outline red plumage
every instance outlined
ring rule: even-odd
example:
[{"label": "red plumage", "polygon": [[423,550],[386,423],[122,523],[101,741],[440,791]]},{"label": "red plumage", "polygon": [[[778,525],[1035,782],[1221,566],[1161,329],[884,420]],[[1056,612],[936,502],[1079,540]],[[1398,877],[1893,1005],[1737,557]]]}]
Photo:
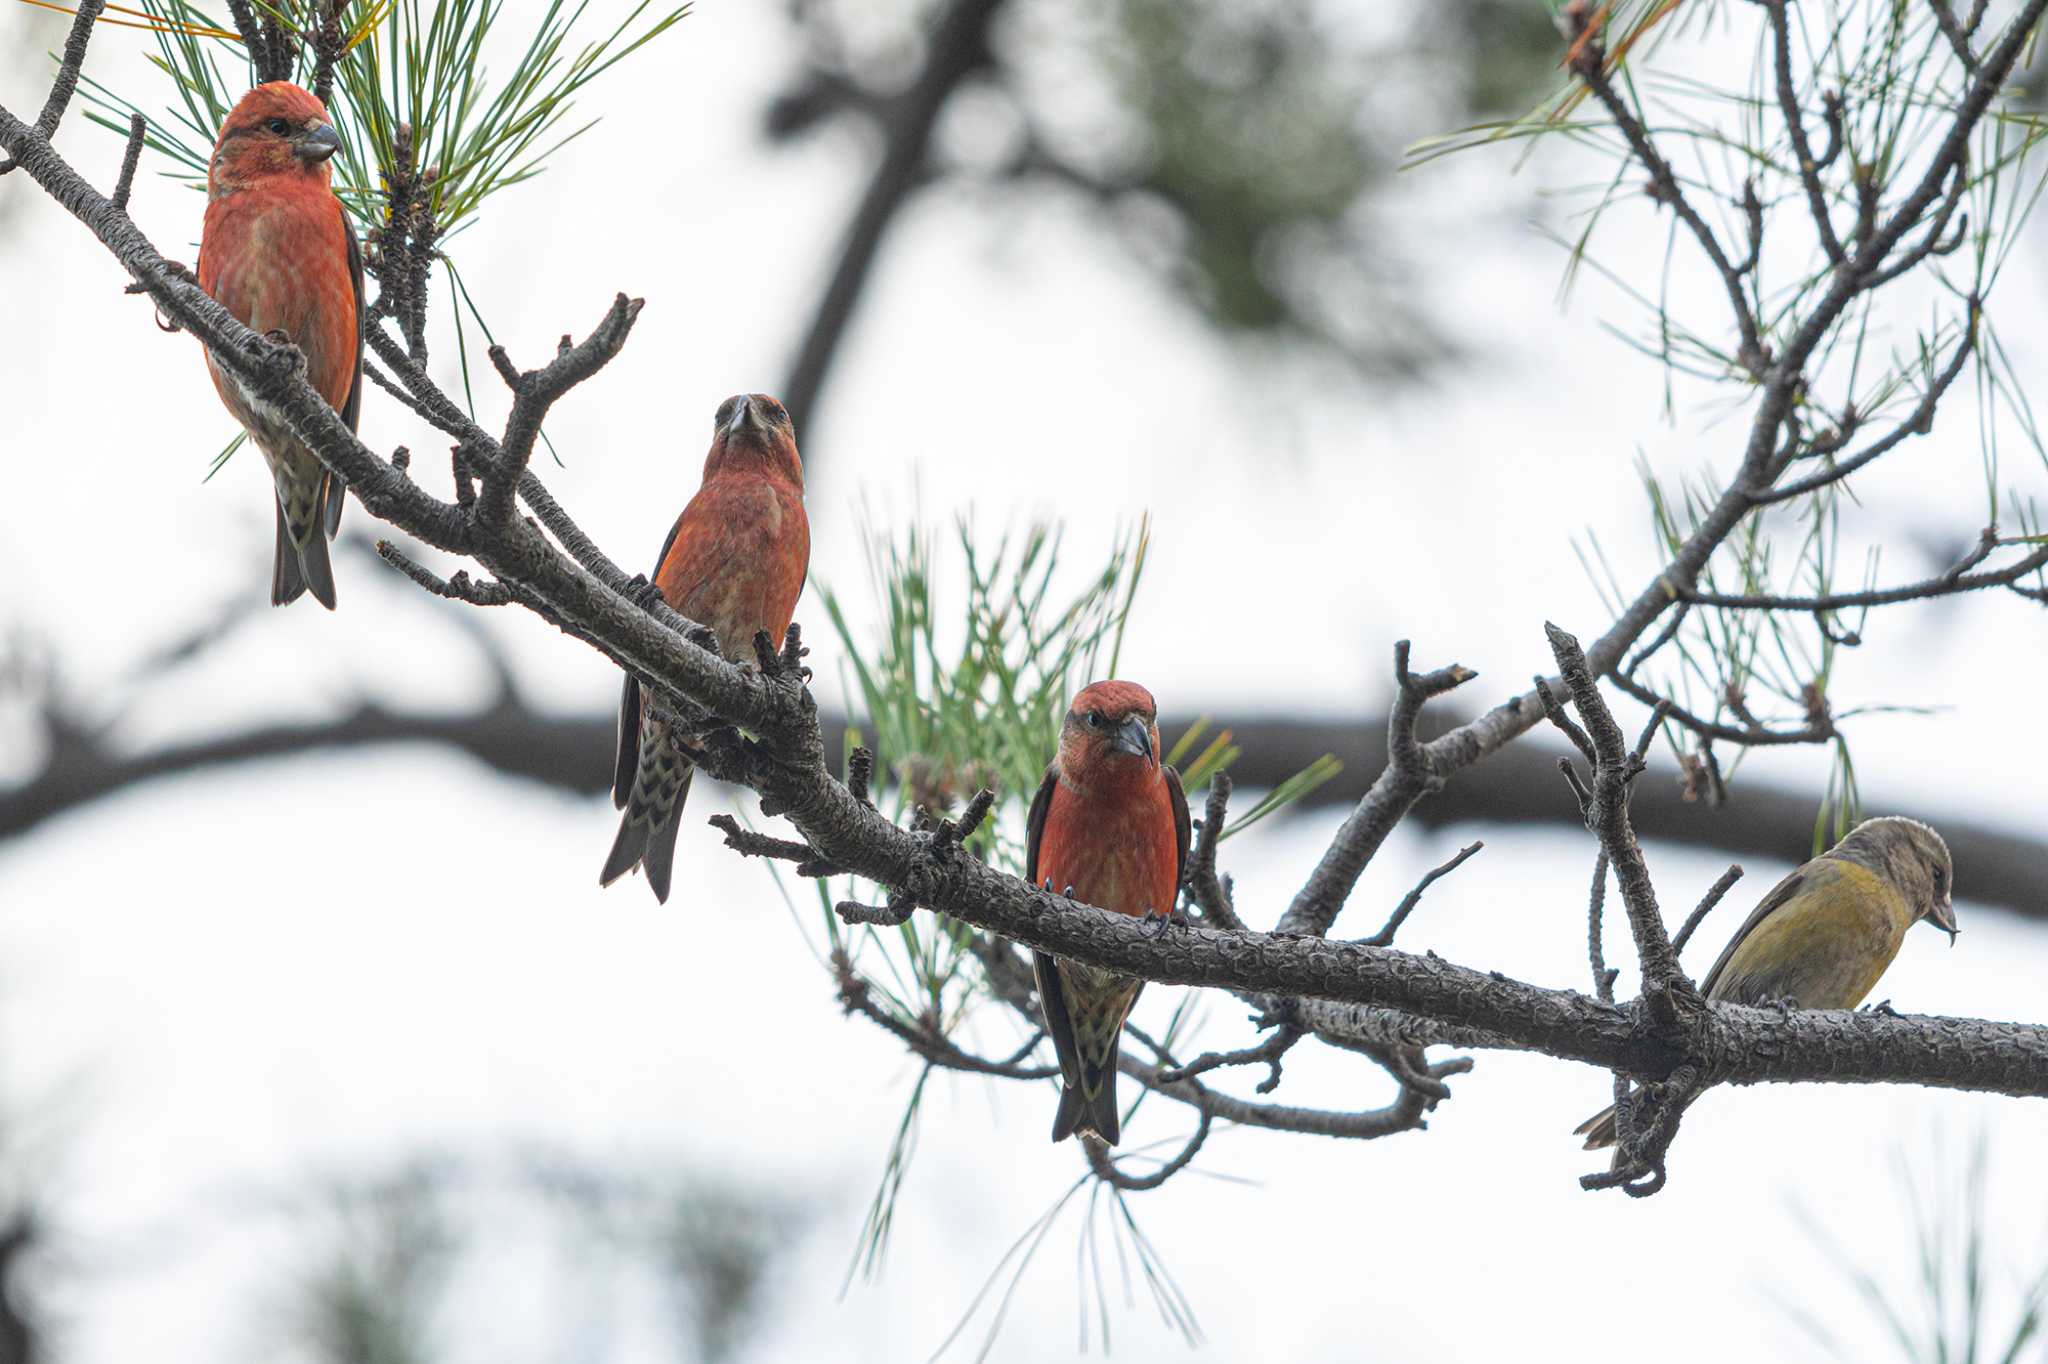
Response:
[{"label": "red plumage", "polygon": [[[1133,916],[1173,913],[1190,841],[1190,817],[1178,773],[1160,760],[1155,701],[1149,692],[1134,683],[1103,680],[1078,692],[1062,725],[1058,756],[1048,770],[1027,817],[1027,877],[1034,883],[1102,908]],[[1034,956],[1041,1010],[1062,1069],[1063,1091],[1053,1130],[1054,1142],[1079,1130],[1116,1145],[1120,1124],[1115,1084],[1122,1028],[1144,982],[1038,951]]]},{"label": "red plumage", "polygon": [[[305,354],[307,379],[354,430],[359,422],[363,369],[363,271],[359,245],[331,185],[329,159],[341,145],[323,105],[312,94],[288,82],[271,82],[248,91],[222,125],[208,170],[208,195],[198,267],[200,286],[251,329],[290,340]],[[301,445],[275,410],[248,394],[208,356],[208,365],[220,398],[262,453],[272,473],[277,516],[271,602],[281,606],[309,589],[330,610],[336,604],[328,545],[337,530],[345,486]]]},{"label": "red plumage", "polygon": [[[788,413],[775,398],[756,394],[731,396],[719,407],[701,486],[680,515],[660,553],[652,580],[666,602],[684,617],[712,628],[726,659],[753,658],[753,637],[763,630],[779,644],[791,620],[808,569],[809,529],[803,502],[803,473]],[[628,676],[620,707],[613,789],[614,805],[626,812],[599,881],[607,886],[637,865],[643,867],[657,899],[665,902],[670,888],[676,830],[694,770],[686,743],[643,709],[641,683]]]}]

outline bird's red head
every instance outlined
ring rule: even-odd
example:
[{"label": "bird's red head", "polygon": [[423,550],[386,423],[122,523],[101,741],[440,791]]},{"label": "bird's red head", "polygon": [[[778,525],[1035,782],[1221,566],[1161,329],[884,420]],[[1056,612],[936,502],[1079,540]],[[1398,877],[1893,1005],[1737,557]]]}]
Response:
[{"label": "bird's red head", "polygon": [[208,170],[208,198],[216,198],[279,177],[305,177],[326,189],[330,182],[329,159],[342,147],[322,102],[309,92],[289,82],[277,81],[257,86],[243,96],[222,125]]},{"label": "bird's red head", "polygon": [[801,491],[803,487],[803,469],[795,442],[792,419],[782,404],[769,394],[735,394],[722,402],[716,412],[713,441],[704,466],[705,482],[722,473],[743,469],[765,472]]},{"label": "bird's red head", "polygon": [[1161,761],[1155,699],[1144,687],[1127,681],[1109,680],[1089,684],[1076,695],[1062,725],[1058,761],[1062,777],[1075,788],[1090,789],[1107,784],[1140,783],[1158,776]]}]

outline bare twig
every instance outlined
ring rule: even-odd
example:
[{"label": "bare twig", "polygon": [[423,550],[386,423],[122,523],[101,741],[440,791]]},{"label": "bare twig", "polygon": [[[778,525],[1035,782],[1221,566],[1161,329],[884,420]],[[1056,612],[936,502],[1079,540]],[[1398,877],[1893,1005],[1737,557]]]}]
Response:
[{"label": "bare twig", "polygon": [[1597,856],[1588,897],[1588,954],[1595,995],[1602,1003],[1613,1003],[1613,988],[1619,971],[1606,965],[1604,954],[1604,907],[1610,862],[1604,847]]},{"label": "bare twig", "polygon": [[1727,294],[1740,340],[1737,359],[1759,379],[1770,362],[1743,280],[1744,272],[1734,266],[1714,233],[1691,205],[1675,172],[1655,144],[1645,126],[1615,88],[1606,67],[1604,50],[1581,6],[1578,21],[1586,25],[1575,44],[1571,68],[1603,106],[1635,156],[1651,177],[1653,196],[1676,214],[1713,266]]},{"label": "bare twig", "polygon": [[1587,820],[1606,852],[1626,907],[1642,971],[1644,996],[1654,1018],[1665,1024],[1697,1012],[1700,1004],[1696,989],[1683,975],[1667,937],[1649,874],[1628,818],[1628,789],[1639,769],[1624,745],[1623,735],[1595,685],[1577,640],[1554,625],[1545,626],[1562,677],[1583,722],[1596,760],[1591,786]]},{"label": "bare twig", "polygon": [[130,128],[121,165],[111,200],[116,210],[125,211],[132,189],[133,182],[146,136],[147,122],[141,113],[131,115]]},{"label": "bare twig", "polygon": [[1219,769],[1212,777],[1204,810],[1187,865],[1186,879],[1189,895],[1202,914],[1202,922],[1210,926],[1228,929],[1241,929],[1245,926],[1236,914],[1227,882],[1217,872],[1217,847],[1226,821],[1227,803],[1233,788],[1231,779],[1226,771]]},{"label": "bare twig", "polygon": [[1280,1079],[1282,1058],[1306,1034],[1306,1030],[1291,1021],[1281,1020],[1273,1024],[1273,1030],[1265,1040],[1251,1047],[1227,1052],[1207,1052],[1181,1067],[1161,1067],[1156,1076],[1161,1082],[1169,1084],[1217,1069],[1251,1065],[1267,1065],[1270,1075],[1256,1087],[1258,1093],[1268,1093],[1277,1088]]},{"label": "bare twig", "polygon": [[1410,642],[1402,639],[1393,648],[1397,690],[1388,726],[1389,762],[1378,780],[1351,815],[1281,919],[1277,932],[1316,935],[1325,934],[1363,871],[1391,831],[1413,804],[1442,783],[1453,766],[1438,756],[1444,739],[1426,746],[1418,743],[1415,730],[1424,704],[1476,678],[1475,671],[1455,664],[1418,675],[1410,671]]},{"label": "bare twig", "polygon": [[516,373],[501,346],[490,347],[491,358],[514,392],[514,402],[495,464],[486,474],[478,512],[487,522],[501,523],[509,516],[515,491],[530,462],[536,437],[551,406],[570,390],[596,373],[621,351],[645,302],[619,293],[602,321],[583,342],[574,345],[565,335],[555,358],[544,369]]},{"label": "bare twig", "polygon": [[1397,932],[1417,906],[1426,890],[1438,880],[1452,872],[1480,851],[1484,845],[1482,841],[1475,841],[1461,850],[1449,860],[1426,874],[1399,903],[1383,927],[1376,933],[1360,941],[1367,946],[1390,947]]},{"label": "bare twig", "polygon": [[[1796,90],[1790,36],[1789,0],[1760,0],[1767,13],[1772,36],[1775,90],[1781,117],[1785,124],[1812,220],[1830,264],[1838,268],[1848,264],[1848,256],[1834,226],[1821,173],[1823,163],[1813,156]],[[1842,127],[1839,117],[1830,121],[1829,161],[1840,151]]]},{"label": "bare twig", "polygon": [[389,541],[379,541],[375,548],[379,557],[424,589],[436,596],[477,606],[504,606],[514,601],[510,590],[501,582],[476,583],[471,580],[467,570],[459,570],[447,580],[412,560]]},{"label": "bare twig", "polygon": [[1688,917],[1672,940],[1672,948],[1675,955],[1682,953],[1689,940],[1704,919],[1718,904],[1728,891],[1744,875],[1743,868],[1738,865],[1731,865],[1711,886],[1695,909]]},{"label": "bare twig", "polygon": [[816,849],[806,842],[780,839],[743,829],[735,818],[728,814],[710,816],[707,823],[723,832],[725,846],[745,856],[761,857],[792,862],[797,875],[809,878],[817,878],[842,874],[844,869],[820,857]]},{"label": "bare twig", "polygon": [[1823,719],[1794,730],[1775,730],[1760,724],[1726,725],[1705,719],[1624,675],[1616,674],[1608,679],[1616,688],[1643,704],[1662,708],[1665,717],[1703,739],[1718,739],[1748,747],[1789,746],[1830,742],[1838,736],[1832,725]]},{"label": "bare twig", "polygon": [[1120,1162],[1111,1157],[1107,1146],[1091,1139],[1084,1139],[1082,1145],[1091,1170],[1102,1181],[1126,1192],[1140,1192],[1155,1189],[1190,1165],[1207,1140],[1214,1119],[1208,1111],[1198,1113],[1196,1129],[1173,1157],[1161,1163],[1158,1169],[1144,1176],[1125,1174]]},{"label": "bare twig", "polygon": [[1025,1048],[1007,1059],[984,1058],[967,1052],[948,1038],[931,1015],[922,1016],[915,1025],[903,1021],[874,1003],[869,988],[843,951],[835,951],[832,960],[841,1006],[849,1013],[856,1013],[898,1038],[928,1062],[942,1068],[1020,1080],[1043,1080],[1060,1074],[1057,1065],[1037,1066],[1022,1064],[1040,1040],[1036,1035]]},{"label": "bare twig", "polygon": [[1962,370],[1977,344],[1981,307],[1979,300],[1970,300],[1969,325],[1952,352],[1947,364],[1935,375],[1912,413],[1858,454],[1835,463],[1818,473],[1770,488],[1753,490],[1751,500],[1756,505],[1772,505],[1835,484],[1893,450],[1911,436],[1925,434],[1931,430],[1933,418],[1939,403]]}]

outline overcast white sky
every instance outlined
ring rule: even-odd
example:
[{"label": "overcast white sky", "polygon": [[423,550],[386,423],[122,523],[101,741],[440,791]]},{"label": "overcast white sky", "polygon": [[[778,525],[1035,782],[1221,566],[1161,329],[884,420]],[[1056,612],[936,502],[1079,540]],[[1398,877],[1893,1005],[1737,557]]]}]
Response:
[{"label": "overcast white sky", "polygon": [[[279,1276],[279,1239],[239,1210],[254,1195],[422,1150],[489,1155],[529,1141],[621,1160],[680,1156],[815,1198],[822,1221],[751,1358],[898,1361],[930,1354],[1006,1247],[1081,1171],[1077,1151],[1044,1142],[1051,1092],[941,1080],[883,1280],[836,1293],[913,1068],[874,1030],[844,1020],[768,878],[687,820],[674,902],[593,881],[616,818],[607,803],[505,784],[441,752],[389,751],[262,765],[132,792],[0,847],[0,1074],[13,1101],[50,1116],[57,1204],[73,1243],[70,1359],[272,1358],[254,1311]],[[1669,472],[1728,466],[1734,425],[1695,405],[1664,425],[1656,371],[1600,328],[1635,317],[1594,282],[1557,308],[1558,254],[1522,223],[1538,192],[1583,181],[1585,166],[1477,159],[1418,176],[1398,204],[1396,241],[1483,358],[1432,387],[1391,399],[1324,367],[1253,363],[1205,338],[1069,205],[947,192],[918,201],[890,241],[809,448],[815,575],[860,599],[859,500],[887,519],[1059,515],[1084,554],[1149,510],[1156,544],[1125,664],[1174,715],[1369,711],[1385,693],[1390,641],[1412,636],[1420,663],[1466,662],[1489,702],[1544,665],[1543,619],[1591,634],[1605,621],[1571,546],[1592,525],[1628,584],[1655,572],[1634,459]],[[1574,1124],[1604,1100],[1606,1076],[1541,1059],[1485,1054],[1422,1133],[1356,1146],[1235,1131],[1213,1140],[1203,1164],[1254,1184],[1181,1178],[1139,1208],[1210,1335],[1204,1359],[1493,1361],[1661,1329],[1674,1361],[1812,1355],[1766,1286],[1869,1345],[1874,1329],[1788,1210],[1795,1194],[1881,1274],[1905,1283],[1910,1249],[1891,1161],[1990,1132],[2000,1244],[2017,1270],[2040,1263],[2048,1113],[2041,1105],[1889,1088],[1717,1091],[1687,1120],[1667,1192],[1646,1202],[1579,1192]],[[0,182],[7,493],[0,501],[0,627],[47,643],[86,703],[137,743],[320,711],[364,693],[459,706],[485,683],[471,647],[420,594],[354,559],[338,566],[342,610],[265,613],[207,660],[138,699],[119,685],[126,666],[267,579],[271,518],[253,459],[199,482],[229,430],[191,338],[163,335],[86,232],[14,178]],[[606,121],[537,183],[508,192],[459,244],[465,274],[515,358],[529,364],[622,289],[650,300],[628,351],[550,421],[568,467],[544,473],[584,526],[625,563],[649,558],[699,473],[702,426],[725,393],[776,384],[864,165],[864,147],[833,137],[771,155],[755,138],[761,101],[791,66],[775,6],[709,3],[587,102]],[[1863,789],[1918,814],[2039,825],[2048,738],[2014,703],[2048,661],[2039,611],[1993,597],[1888,617],[1845,670],[1837,698],[1946,707],[1856,730]],[[1585,837],[1488,831],[1488,851],[1430,895],[1403,944],[1555,986],[1582,986]],[[1879,991],[1907,1010],[2039,1018],[2048,933],[1966,903],[1960,946],[1917,932]],[[468,1295],[450,1361],[663,1358],[644,1321],[594,1355],[574,1352],[539,1268],[507,1245]],[[1982,523],[1975,427],[1961,410],[1857,487],[1873,526],[1969,537]],[[1077,1345],[1072,1221],[1029,1274],[992,1359],[1064,1359]],[[1268,824],[1229,849],[1248,918],[1270,922],[1332,830],[1326,815]],[[533,696],[578,711],[610,704],[616,675],[544,625],[493,619]],[[1474,831],[1398,835],[1366,876],[1352,912],[1369,921]],[[1993,305],[2021,374],[2040,368],[2039,250],[2023,250]],[[1287,1070],[1293,1102],[1383,1102],[1380,1073],[1347,1057],[1301,1055]],[[135,215],[166,253],[191,259],[199,197],[145,175]],[[437,442],[372,390],[363,432],[438,477]],[[1645,212],[1608,227],[1609,260],[1654,275],[1664,228]],[[1666,901],[1690,905],[1722,864],[1653,848]],[[1123,1358],[1184,1353],[1143,1307],[1113,1317]],[[59,144],[105,184],[119,143],[74,116]],[[137,89],[139,40],[104,32],[89,69]],[[0,8],[0,46],[54,42],[62,21]],[[1780,781],[1820,778],[1815,754],[1767,753],[1748,770]],[[1733,899],[1749,904],[1796,858],[1805,831],[1787,830],[1785,863],[1753,864]],[[0,779],[37,761],[0,718]],[[33,110],[43,86],[14,67],[0,103]],[[1696,970],[1738,920],[1734,905],[1701,935]],[[1181,1132],[1177,1115],[1146,1113],[1139,1140]],[[1928,565],[1901,547],[1885,576],[1918,576]],[[1237,1036],[1240,1008],[1215,1002],[1217,1037]],[[1151,990],[1144,1011],[1162,1018],[1179,992]],[[731,799],[700,789],[694,817]]]}]

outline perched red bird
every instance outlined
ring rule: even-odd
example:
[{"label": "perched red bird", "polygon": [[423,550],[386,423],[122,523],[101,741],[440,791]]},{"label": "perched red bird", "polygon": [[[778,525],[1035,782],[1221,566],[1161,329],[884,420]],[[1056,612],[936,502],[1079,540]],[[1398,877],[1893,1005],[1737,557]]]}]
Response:
[{"label": "perched red bird", "polygon": [[[712,628],[727,659],[752,658],[755,633],[765,631],[779,643],[787,629],[808,572],[809,528],[803,501],[803,473],[789,414],[773,396],[753,394],[728,397],[718,409],[701,487],[684,508],[662,548],[652,580],[666,602],[686,618]],[[658,900],[665,902],[669,892],[677,827],[694,771],[687,746],[664,722],[643,713],[641,685],[629,674],[620,706],[612,799],[625,813],[599,882],[606,887],[635,866],[643,866]]]},{"label": "perched red bird", "polygon": [[[1172,913],[1190,845],[1190,815],[1177,771],[1160,761],[1155,698],[1134,682],[1095,681],[1076,695],[1062,725],[1058,754],[1037,792],[1027,819],[1027,879],[1087,903],[1131,916]],[[1051,1136],[1055,1143],[1078,1131],[1116,1145],[1120,1126],[1115,1083],[1123,1025],[1144,983],[1137,979],[1037,951],[1035,973],[1043,1016],[1062,1070],[1063,1089]]]},{"label": "perched red bird", "polygon": [[[234,108],[221,128],[208,170],[208,200],[198,261],[199,285],[254,331],[288,339],[305,354],[307,379],[353,430],[359,419],[363,373],[363,263],[358,243],[332,187],[329,160],[342,145],[322,103],[312,93],[285,81],[252,88]],[[296,439],[278,414],[209,358],[209,368],[221,399],[264,456],[273,476],[277,517],[271,601],[275,606],[291,602],[308,590],[329,610],[336,605],[328,543],[338,528],[345,487]]]}]

